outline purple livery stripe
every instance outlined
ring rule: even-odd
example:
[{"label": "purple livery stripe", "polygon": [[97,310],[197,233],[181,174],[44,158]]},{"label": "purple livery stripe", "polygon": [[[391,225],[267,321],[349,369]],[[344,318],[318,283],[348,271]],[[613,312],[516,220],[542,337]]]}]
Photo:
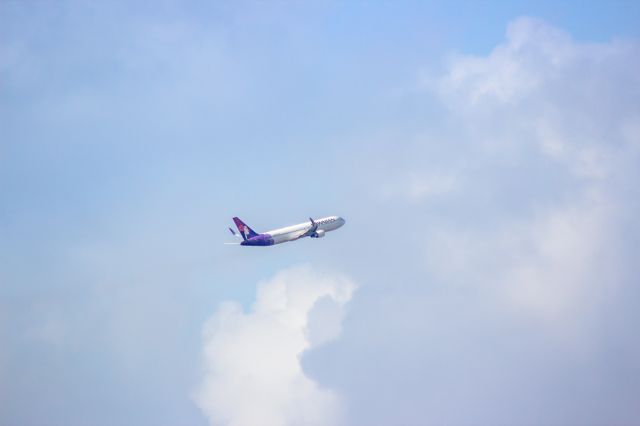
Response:
[{"label": "purple livery stripe", "polygon": [[274,245],[274,240],[270,234],[260,234],[247,239],[241,242],[241,245],[248,246],[267,246]]}]

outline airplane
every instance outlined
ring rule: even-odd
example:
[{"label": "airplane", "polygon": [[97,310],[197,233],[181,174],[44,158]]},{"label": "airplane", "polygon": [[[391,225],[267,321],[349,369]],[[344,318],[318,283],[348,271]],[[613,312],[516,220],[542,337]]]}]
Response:
[{"label": "airplane", "polygon": [[235,232],[232,228],[228,228],[234,236],[243,238],[243,241],[239,243],[224,243],[227,244],[239,244],[245,246],[268,246],[296,240],[306,237],[316,238],[320,238],[324,237],[326,232],[332,231],[339,228],[345,224],[345,220],[338,216],[330,216],[316,220],[309,218],[310,222],[289,226],[258,234],[237,217],[234,217],[233,220],[238,229],[239,234]]}]

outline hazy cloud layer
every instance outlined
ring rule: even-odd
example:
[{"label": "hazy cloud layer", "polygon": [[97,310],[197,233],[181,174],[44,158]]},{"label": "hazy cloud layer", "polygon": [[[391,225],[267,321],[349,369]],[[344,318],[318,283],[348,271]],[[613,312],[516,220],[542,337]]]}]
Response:
[{"label": "hazy cloud layer", "polygon": [[[463,152],[484,177],[494,175],[496,180],[508,180],[523,197],[517,214],[492,211],[501,221],[484,229],[440,232],[440,239],[431,240],[428,257],[431,270],[440,270],[448,276],[477,274],[497,286],[517,311],[529,312],[549,320],[553,318],[557,326],[579,314],[581,309],[598,304],[604,294],[620,283],[616,277],[616,254],[624,252],[616,237],[622,231],[618,216],[635,212],[638,206],[628,198],[638,193],[627,184],[640,176],[637,170],[640,135],[633,125],[640,116],[640,58],[638,45],[630,43],[583,44],[574,42],[565,32],[533,19],[521,18],[508,25],[506,40],[485,57],[455,57],[445,75],[434,85],[437,92],[466,130],[469,148]],[[486,182],[471,175],[465,181],[480,183],[466,188],[490,196],[497,202],[510,194],[495,184],[488,193]]]},{"label": "hazy cloud layer", "polygon": [[[366,254],[393,269],[385,284],[373,274],[358,294],[341,340],[307,359],[305,367],[351,397],[350,424],[463,425],[494,424],[547,425],[582,424],[633,424],[640,414],[635,404],[640,388],[629,379],[640,368],[640,340],[630,325],[639,322],[636,250],[640,239],[638,224],[640,165],[638,118],[640,114],[640,57],[637,43],[622,40],[596,44],[575,41],[568,33],[536,19],[522,18],[509,23],[505,39],[486,55],[451,55],[442,74],[421,81],[420,96],[440,102],[440,123],[426,122],[402,147],[393,136],[385,146],[387,155],[375,161],[391,171],[384,176],[372,168],[370,194],[383,195],[377,223],[397,223],[390,233],[370,222],[379,244]],[[332,368],[321,362],[340,358],[346,365]]]},{"label": "hazy cloud layer", "polygon": [[231,302],[223,303],[214,316],[209,319],[204,330],[204,343],[206,375],[194,398],[213,425],[251,426],[256,425],[337,425],[341,419],[342,403],[336,394],[329,390],[321,388],[305,374],[300,363],[300,358],[304,352],[339,336],[344,305],[348,302],[356,285],[344,276],[322,274],[309,267],[294,267],[280,271],[273,278],[258,285],[256,300],[249,313],[245,313],[239,304]]},{"label": "hazy cloud layer", "polygon": [[[52,3],[0,2],[0,424],[77,425],[275,424],[424,425],[570,425],[636,424],[640,391],[640,297],[638,251],[640,244],[640,57],[638,41],[611,38],[638,34],[638,7],[595,0],[579,5],[549,1],[500,2],[491,8],[480,2],[305,2],[300,4],[163,2],[154,5],[70,0]],[[348,224],[322,240],[307,239],[258,251],[226,245],[231,216],[239,215],[259,232],[326,214],[344,215]],[[508,22],[523,11],[552,21],[523,18]],[[311,262],[314,269],[288,267]]]}]

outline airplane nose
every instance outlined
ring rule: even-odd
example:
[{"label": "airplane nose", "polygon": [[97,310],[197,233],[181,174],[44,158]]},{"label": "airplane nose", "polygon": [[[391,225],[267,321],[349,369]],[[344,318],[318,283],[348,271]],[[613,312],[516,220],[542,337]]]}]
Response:
[{"label": "airplane nose", "polygon": [[340,225],[340,226],[344,225],[346,221],[341,217],[338,217],[338,218]]}]

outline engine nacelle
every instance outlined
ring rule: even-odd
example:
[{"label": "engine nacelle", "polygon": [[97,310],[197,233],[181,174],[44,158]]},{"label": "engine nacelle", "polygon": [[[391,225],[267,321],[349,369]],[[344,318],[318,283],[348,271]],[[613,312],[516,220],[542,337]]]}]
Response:
[{"label": "engine nacelle", "polygon": [[323,230],[318,230],[313,234],[310,236],[313,238],[321,238],[325,236],[325,231]]}]

